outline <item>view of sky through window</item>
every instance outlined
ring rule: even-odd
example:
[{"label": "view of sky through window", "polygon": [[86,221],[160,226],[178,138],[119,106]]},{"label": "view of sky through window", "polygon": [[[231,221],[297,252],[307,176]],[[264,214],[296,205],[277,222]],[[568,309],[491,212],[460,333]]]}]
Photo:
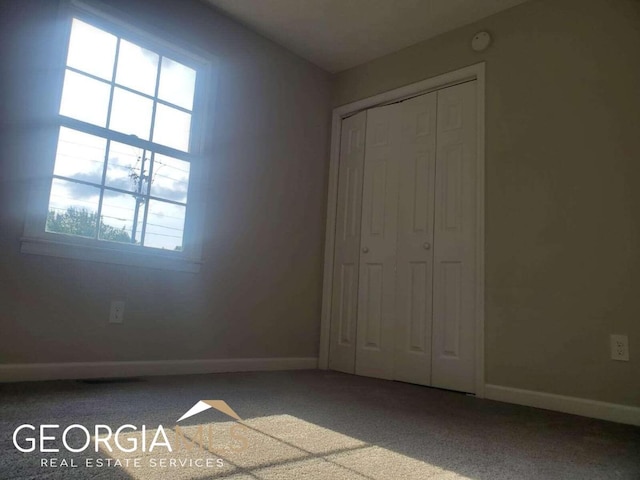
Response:
[{"label": "view of sky through window", "polygon": [[[169,250],[182,250],[190,170],[189,157],[196,74],[194,69],[175,60],[75,18],[72,23],[60,109],[63,124],[60,128],[49,203],[46,231]],[[127,138],[143,140],[148,143],[128,142]],[[64,122],[64,116],[80,122]]]}]

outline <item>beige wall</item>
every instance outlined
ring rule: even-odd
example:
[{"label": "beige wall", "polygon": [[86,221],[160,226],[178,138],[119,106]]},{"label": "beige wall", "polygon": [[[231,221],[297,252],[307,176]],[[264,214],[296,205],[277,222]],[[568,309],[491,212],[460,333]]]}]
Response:
[{"label": "beige wall", "polygon": [[[221,60],[210,155],[211,177],[208,187],[204,255],[205,264],[198,274],[128,267],[21,254],[19,240],[23,231],[28,186],[38,155],[52,154],[38,147],[56,111],[54,83],[60,44],[54,41],[58,1],[19,0],[0,5],[0,47],[2,60],[0,173],[0,363],[198,359],[245,357],[313,357],[318,352],[330,104],[330,77],[326,73],[192,0],[111,0],[107,3],[129,14],[143,27],[146,23],[219,56]],[[126,299],[125,325],[107,324],[110,299]]]},{"label": "beige wall", "polygon": [[[488,383],[640,406],[640,108],[640,3],[633,0],[534,0],[484,20],[336,75],[333,106],[341,105],[481,61],[486,61],[486,378]],[[608,334],[623,333],[629,334],[631,359],[628,363],[609,360]],[[478,30],[489,30],[495,42],[484,54],[473,53],[468,44]]]}]

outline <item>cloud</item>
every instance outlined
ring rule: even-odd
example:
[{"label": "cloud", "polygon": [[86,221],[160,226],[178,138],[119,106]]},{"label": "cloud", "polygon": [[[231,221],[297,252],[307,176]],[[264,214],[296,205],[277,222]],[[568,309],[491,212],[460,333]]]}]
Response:
[{"label": "cloud", "polygon": [[175,184],[165,185],[161,184],[159,185],[153,184],[151,188],[151,192],[153,196],[169,200],[180,202],[186,202],[187,198],[187,188],[181,184]]}]

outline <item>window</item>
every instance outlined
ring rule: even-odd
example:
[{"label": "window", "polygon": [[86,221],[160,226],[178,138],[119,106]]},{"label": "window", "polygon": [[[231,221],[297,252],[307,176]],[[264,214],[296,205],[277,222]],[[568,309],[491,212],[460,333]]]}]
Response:
[{"label": "window", "polygon": [[[58,125],[52,171],[48,177],[47,195],[40,194],[40,207],[46,202],[46,216],[29,223],[23,244],[23,253],[42,253],[108,261],[110,252],[117,263],[141,263],[135,257],[148,259],[155,256],[167,260],[194,260],[199,256],[194,199],[194,178],[200,174],[201,155],[197,133],[202,130],[201,96],[199,96],[206,74],[205,63],[160,41],[79,10],[74,10],[71,19],[57,121]],[[64,244],[75,247],[64,253]]]}]

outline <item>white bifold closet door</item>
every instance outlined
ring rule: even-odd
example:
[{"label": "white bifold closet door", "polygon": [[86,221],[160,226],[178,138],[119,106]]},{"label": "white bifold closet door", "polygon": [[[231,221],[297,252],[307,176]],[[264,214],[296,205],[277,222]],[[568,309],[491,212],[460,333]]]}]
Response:
[{"label": "white bifold closet door", "polygon": [[395,282],[398,203],[398,153],[400,146],[400,121],[401,103],[368,110],[366,133],[361,231],[356,354],[355,374],[388,379],[393,379],[396,316],[395,307]]},{"label": "white bifold closet door", "polygon": [[331,319],[330,368],[346,372],[470,392],[475,390],[475,344],[476,122],[475,83],[469,82],[394,104],[368,110],[343,121],[341,141]]},{"label": "white bifold closet door", "polygon": [[358,302],[358,286],[363,170],[365,147],[366,112],[362,112],[343,120],[341,134],[335,242],[334,249],[334,266],[333,270],[329,365],[330,369],[354,374],[355,362],[356,326]]},{"label": "white bifold closet door", "polygon": [[432,348],[432,385],[442,388],[475,393],[476,286],[477,282],[476,249],[477,227],[477,131],[476,86],[475,81],[439,90],[438,95],[434,236],[434,277]]},{"label": "white bifold closet door", "polygon": [[400,180],[397,235],[396,269],[396,301],[394,379],[431,386],[431,378],[433,291],[434,217],[436,162],[437,93],[435,92],[400,103],[400,140],[396,158],[399,164]]}]

